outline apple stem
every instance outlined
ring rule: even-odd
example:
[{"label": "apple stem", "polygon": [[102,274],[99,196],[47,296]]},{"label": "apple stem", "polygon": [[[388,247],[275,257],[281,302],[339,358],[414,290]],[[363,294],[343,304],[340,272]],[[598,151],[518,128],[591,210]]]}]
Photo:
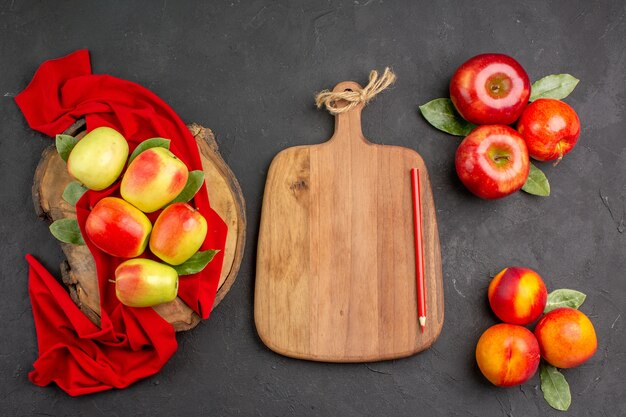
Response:
[{"label": "apple stem", "polygon": [[562,148],[560,143],[557,144],[557,149],[559,153],[559,157],[556,160],[553,165],[555,167],[560,163],[563,158],[563,153]]},{"label": "apple stem", "polygon": [[111,283],[116,283],[116,281],[111,279],[107,280]]}]

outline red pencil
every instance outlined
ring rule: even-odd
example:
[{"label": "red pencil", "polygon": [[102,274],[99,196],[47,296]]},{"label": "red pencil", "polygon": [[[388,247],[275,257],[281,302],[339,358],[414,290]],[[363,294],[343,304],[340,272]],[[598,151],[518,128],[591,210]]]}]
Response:
[{"label": "red pencil", "polygon": [[424,332],[426,323],[426,303],[424,279],[424,258],[422,228],[422,215],[421,194],[419,170],[416,168],[411,168],[411,175],[413,202],[413,217],[414,231],[415,253],[416,270],[418,314],[419,321],[422,333]]}]

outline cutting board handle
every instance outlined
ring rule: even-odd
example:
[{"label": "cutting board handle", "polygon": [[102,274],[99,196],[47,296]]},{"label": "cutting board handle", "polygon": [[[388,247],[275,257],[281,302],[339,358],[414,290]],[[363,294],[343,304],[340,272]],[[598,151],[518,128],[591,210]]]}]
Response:
[{"label": "cutting board handle", "polygon": [[[361,141],[369,143],[362,133],[361,120],[361,113],[364,106],[363,101],[349,111],[342,113],[335,114],[335,130],[333,135],[329,141],[335,143],[344,142],[349,143],[355,141]],[[362,86],[355,82],[351,81],[346,81],[338,83],[333,89],[332,92],[342,92],[348,90],[357,91],[362,90]],[[347,106],[347,102],[342,100],[337,103],[337,107],[342,107],[342,103]]]}]

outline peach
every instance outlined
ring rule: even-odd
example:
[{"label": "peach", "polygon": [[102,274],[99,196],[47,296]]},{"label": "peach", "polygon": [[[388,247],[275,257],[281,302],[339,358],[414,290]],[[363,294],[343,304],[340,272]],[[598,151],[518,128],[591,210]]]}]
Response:
[{"label": "peach", "polygon": [[585,314],[573,308],[563,307],[551,311],[541,318],[536,327],[534,332],[540,347],[542,357],[549,363],[558,368],[571,368],[580,365],[593,356],[597,348],[597,337],[592,323]]},{"label": "peach", "polygon": [[150,220],[141,211],[122,199],[114,197],[106,197],[99,201],[88,215],[85,226],[86,234],[93,244],[106,253],[117,257],[130,258],[138,256],[145,250],[152,227]]},{"label": "peach", "polygon": [[142,152],[131,162],[124,175],[121,184],[120,191],[123,198],[145,213],[151,213],[163,207],[177,197],[184,188],[188,178],[188,170],[185,164],[166,148],[158,147],[148,149]]},{"label": "peach", "polygon": [[153,306],[174,300],[177,296],[178,284],[178,274],[172,267],[149,259],[131,259],[120,264],[115,271],[116,295],[119,300],[125,305],[133,307],[148,307]]},{"label": "peach", "polygon": [[521,326],[509,324],[496,324],[485,331],[481,336],[476,347],[476,360],[483,375],[492,383],[497,386],[510,386],[519,385],[530,379],[535,373],[538,367],[540,359],[540,352],[537,340],[531,331]]},{"label": "peach", "polygon": [[184,203],[174,203],[163,210],[155,222],[149,244],[152,252],[162,260],[172,265],[179,265],[186,261],[195,253],[199,250],[207,234],[207,223],[205,218],[196,210],[188,204]]},{"label": "peach", "polygon": [[522,325],[530,324],[540,317],[545,307],[547,299],[547,290],[542,278],[534,271],[528,268],[518,267],[509,267],[498,273],[491,281],[488,291],[488,298],[492,309],[498,318],[507,323]]}]

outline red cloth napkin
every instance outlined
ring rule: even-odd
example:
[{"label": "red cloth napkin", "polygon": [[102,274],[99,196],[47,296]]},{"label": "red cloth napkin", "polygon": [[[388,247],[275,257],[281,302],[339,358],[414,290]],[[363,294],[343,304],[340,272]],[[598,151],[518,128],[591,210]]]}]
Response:
[{"label": "red cloth napkin", "polygon": [[[109,282],[122,259],[107,255],[86,240],[96,264],[100,291],[101,327],[97,327],[81,312],[55,278],[31,255],[25,256],[30,265],[29,288],[38,341],[39,356],[29,377],[33,383],[42,386],[54,382],[70,395],[81,395],[114,388],[122,388],[158,372],[176,350],[177,346],[174,328],[150,308],[132,308],[122,305],[116,298],[114,285]],[[152,92],[134,83],[106,75],[92,75],[88,50],[79,50],[65,57],[43,63],[26,89],[15,98],[31,128],[53,137],[62,132],[78,119],[85,116],[88,131],[100,126],[109,126],[121,132],[127,140],[132,151],[137,144],[152,137],[171,138],[170,149],[192,170],[203,169],[196,142],[185,125],[171,108]],[[180,277],[179,296],[204,319],[210,314],[221,273],[227,226],[210,206],[206,190],[203,186],[192,202],[207,220],[209,231],[201,250],[220,249],[219,253],[201,273]],[[119,182],[101,192],[88,191],[76,205],[78,222],[83,232],[86,218],[96,202],[107,195],[118,195]]]}]

